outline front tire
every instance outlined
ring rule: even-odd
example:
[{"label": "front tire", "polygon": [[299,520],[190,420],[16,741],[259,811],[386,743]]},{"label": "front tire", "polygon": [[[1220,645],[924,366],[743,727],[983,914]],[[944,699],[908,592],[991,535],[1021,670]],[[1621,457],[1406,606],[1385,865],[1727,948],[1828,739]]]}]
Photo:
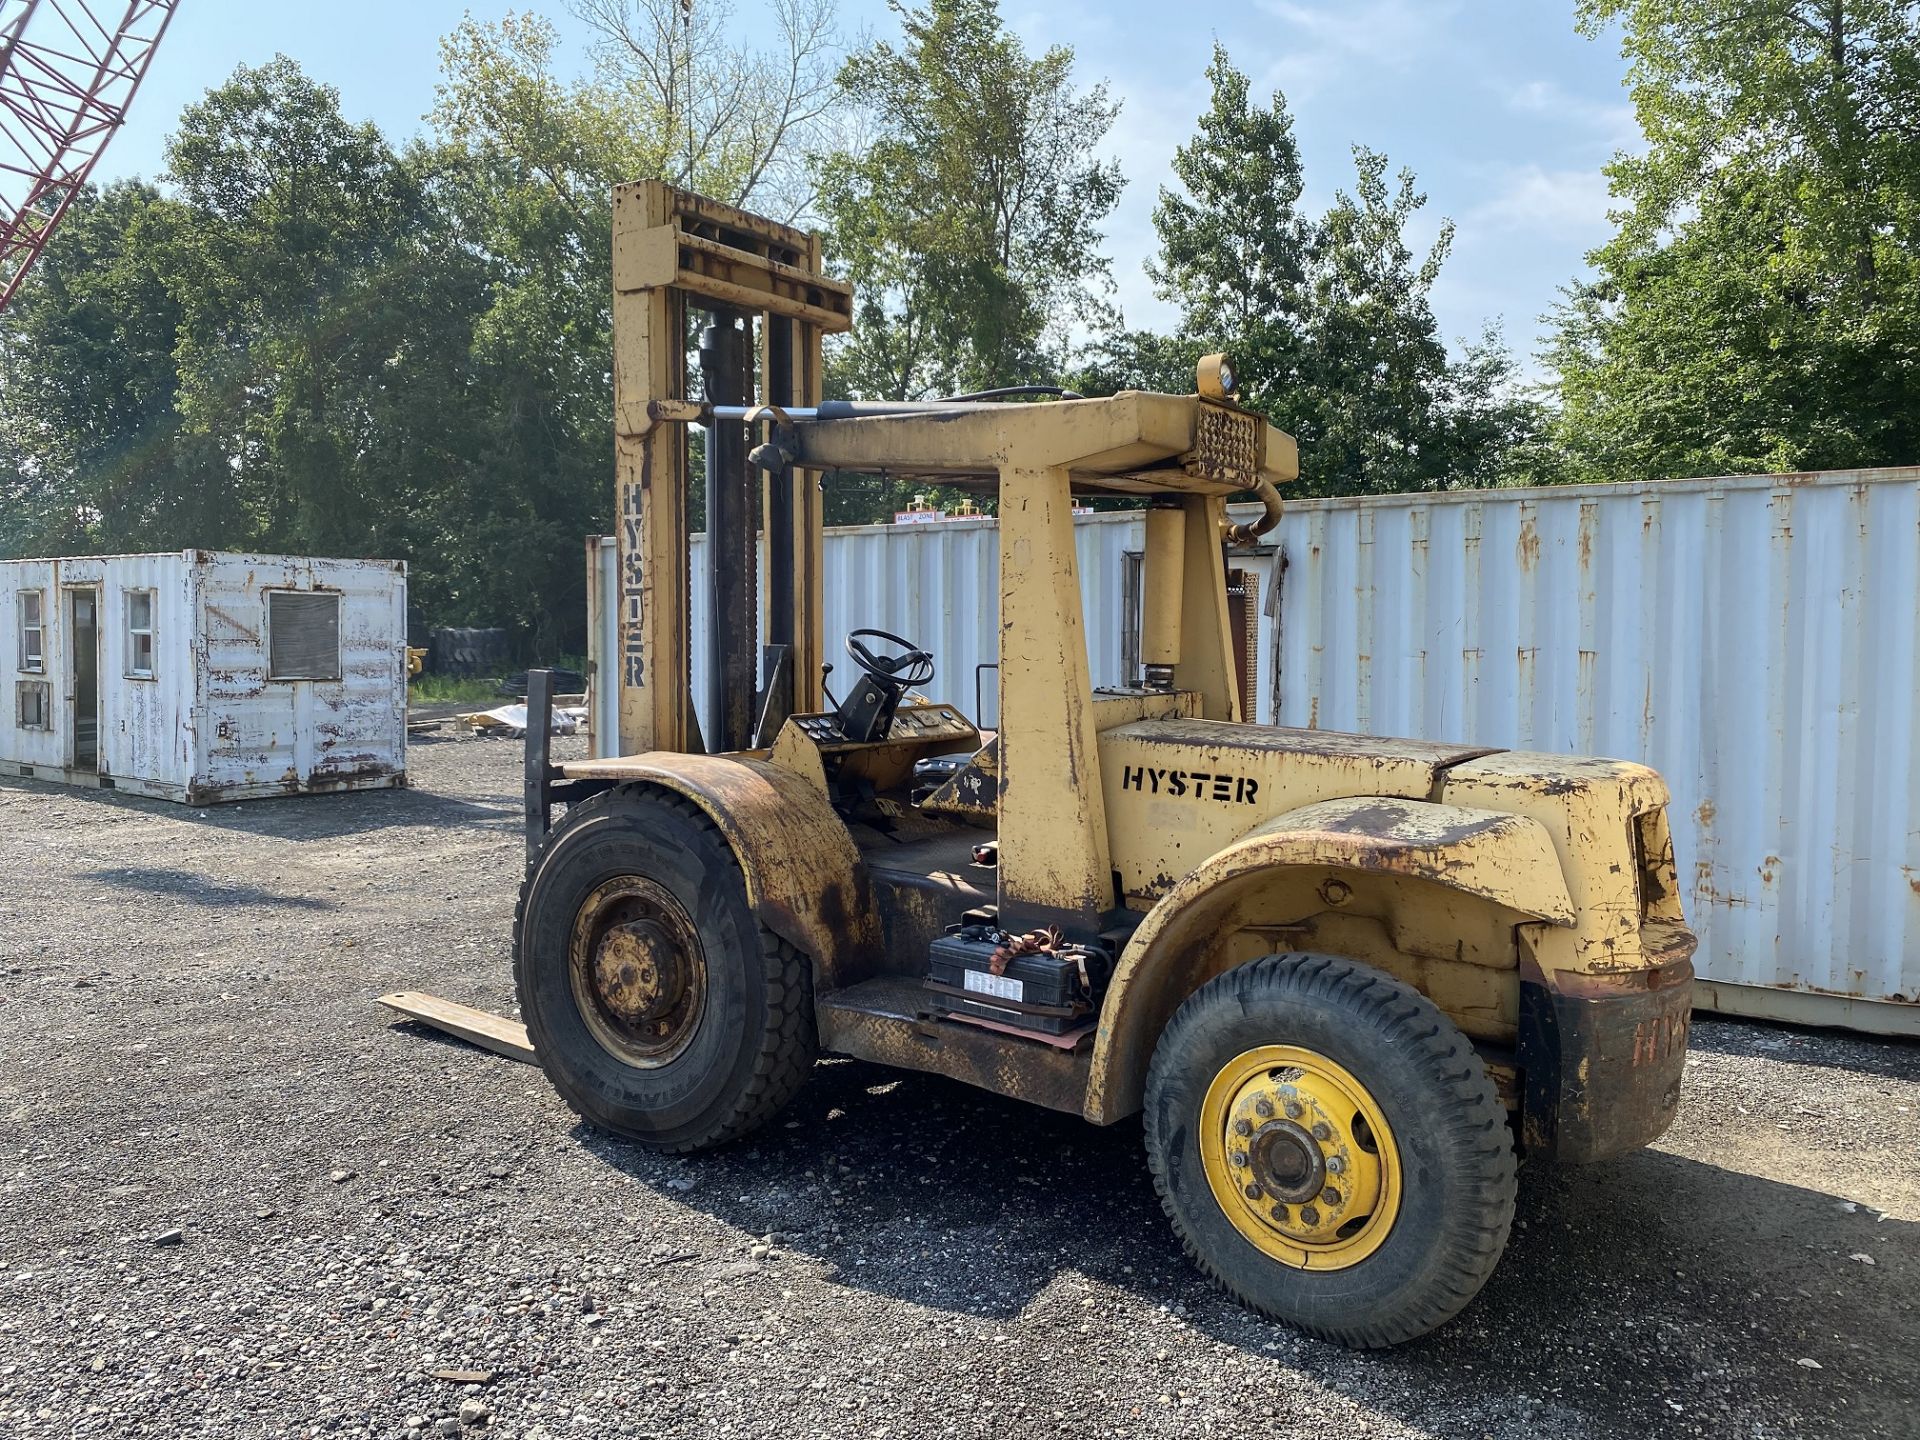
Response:
[{"label": "front tire", "polygon": [[1515,1206],[1515,1160],[1506,1115],[1485,1066],[1465,1036],[1416,990],[1370,967],[1329,956],[1268,955],[1217,977],[1185,1000],[1158,1041],[1147,1079],[1145,1125],[1148,1156],[1163,1206],[1199,1268],[1246,1305],[1319,1337],[1359,1349],[1389,1346],[1426,1334],[1457,1314],[1485,1284],[1507,1241]]},{"label": "front tire", "polygon": [[513,959],[521,1012],[542,1068],[568,1105],[589,1122],[655,1149],[679,1153],[723,1144],[763,1124],[788,1102],[811,1070],[817,1041],[806,958],[755,920],[736,857],[705,814],[682,797],[647,787],[621,787],[572,807],[529,867],[516,916]]}]

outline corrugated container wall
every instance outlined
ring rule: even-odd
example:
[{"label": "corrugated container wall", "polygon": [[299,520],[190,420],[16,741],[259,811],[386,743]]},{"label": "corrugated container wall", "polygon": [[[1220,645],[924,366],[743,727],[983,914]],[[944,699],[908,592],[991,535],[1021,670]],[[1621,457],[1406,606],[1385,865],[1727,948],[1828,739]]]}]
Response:
[{"label": "corrugated container wall", "polygon": [[[850,669],[841,643],[850,629],[881,628],[904,636],[934,653],[938,671],[924,693],[974,715],[977,667],[998,661],[998,522],[987,518],[898,525],[829,528],[823,540],[826,655],[836,666],[828,687],[842,695]],[[1119,685],[1126,681],[1127,572],[1144,542],[1139,512],[1102,512],[1079,516],[1076,526],[1076,549],[1087,628],[1091,675],[1095,685]],[[693,536],[691,626],[694,695],[704,719],[707,615],[705,536]],[[614,595],[612,540],[589,541],[590,563],[601,567],[596,594]],[[991,669],[977,679],[983,702],[980,724],[997,724],[997,677]],[[1273,560],[1264,554],[1235,557],[1234,565],[1254,571],[1264,597]],[[594,607],[607,633],[599,642],[616,653],[611,604]],[[1266,718],[1265,686],[1261,686],[1260,718]]]},{"label": "corrugated container wall", "polygon": [[[1636,759],[1661,769],[1673,790],[1672,821],[1707,1004],[1719,1009],[1899,1033],[1920,1033],[1920,639],[1920,469],[1291,502],[1270,556],[1233,559],[1261,579],[1260,719],[1269,723]],[[826,540],[828,654],[854,626],[889,628],[933,649],[940,669],[930,693],[973,712],[975,667],[997,652],[997,533],[991,520],[829,530]],[[1122,681],[1129,555],[1142,545],[1137,516],[1112,512],[1081,518],[1078,544],[1094,682]],[[704,700],[704,554],[696,536],[693,620],[697,696]],[[603,542],[600,593],[613,594],[611,542]],[[989,673],[983,724],[997,718]],[[611,648],[612,605],[599,612]]]},{"label": "corrugated container wall", "polygon": [[398,562],[187,552],[0,562],[0,660],[13,679],[0,714],[0,761],[9,773],[113,788],[195,803],[307,791],[405,784],[405,568]]},{"label": "corrugated container wall", "polygon": [[[200,614],[197,713],[206,718],[196,731],[204,784],[223,798],[298,791],[344,790],[406,783],[406,583],[403,563],[283,556],[205,555],[199,568]],[[273,675],[270,597],[274,592],[337,594],[337,642],[303,680]],[[283,655],[280,663],[298,671],[303,657]]]},{"label": "corrugated container wall", "polygon": [[1277,607],[1273,704],[1278,723],[1630,758],[1658,767],[1673,790],[1672,827],[1710,1008],[1899,1033],[1920,1033],[1920,848],[1920,683],[1915,611],[1920,602],[1920,469],[1302,502],[1291,507],[1280,533],[1286,565]]}]

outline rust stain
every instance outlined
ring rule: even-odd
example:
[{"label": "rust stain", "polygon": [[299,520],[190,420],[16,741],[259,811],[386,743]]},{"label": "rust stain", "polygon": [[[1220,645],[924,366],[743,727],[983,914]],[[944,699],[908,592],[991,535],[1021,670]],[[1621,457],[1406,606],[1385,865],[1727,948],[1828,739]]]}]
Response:
[{"label": "rust stain", "polygon": [[1711,829],[1718,811],[1709,797],[1703,800],[1694,813],[1695,822],[1703,829]]},{"label": "rust stain", "polygon": [[1517,545],[1517,559],[1522,572],[1532,572],[1537,565],[1540,556],[1541,544],[1534,514],[1526,513],[1522,518]]}]

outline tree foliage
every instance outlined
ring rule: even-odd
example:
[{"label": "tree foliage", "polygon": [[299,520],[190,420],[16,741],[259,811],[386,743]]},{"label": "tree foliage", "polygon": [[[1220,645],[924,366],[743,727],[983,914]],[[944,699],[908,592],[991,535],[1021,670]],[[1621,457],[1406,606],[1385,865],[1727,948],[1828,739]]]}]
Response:
[{"label": "tree foliage", "polygon": [[181,311],[157,263],[157,242],[171,227],[174,209],[150,186],[125,181],[102,192],[91,188],[79,195],[31,278],[0,323],[0,553],[69,553],[121,546],[153,531],[168,535],[209,523],[223,530],[229,517],[225,479],[217,469],[203,474],[174,407],[179,381],[173,352]]},{"label": "tree foliage", "polygon": [[[1265,107],[1252,103],[1248,78],[1233,66],[1225,49],[1216,42],[1208,71],[1213,96],[1192,140],[1176,149],[1171,167],[1180,189],[1162,187],[1153,217],[1160,251],[1147,267],[1157,293],[1180,307],[1185,335],[1230,337],[1249,403],[1279,403],[1301,388],[1313,296],[1310,275],[1315,262],[1316,229],[1300,210],[1305,172],[1284,97],[1276,92]],[[1178,391],[1190,389],[1191,365],[1177,380]],[[1177,347],[1182,354],[1200,349],[1191,343]]]},{"label": "tree foliage", "polygon": [[1543,411],[1516,388],[1512,359],[1496,332],[1489,332],[1457,361],[1450,358],[1431,305],[1431,292],[1453,242],[1450,222],[1418,257],[1407,234],[1427,201],[1408,170],[1391,177],[1386,156],[1356,145],[1354,183],[1317,219],[1301,212],[1305,175],[1285,98],[1277,92],[1261,105],[1223,47],[1216,46],[1207,72],[1213,95],[1192,139],[1175,151],[1176,188],[1163,188],[1153,217],[1161,248],[1149,268],[1159,294],[1179,307],[1182,322],[1172,337],[1112,328],[1084,356],[1082,377],[1091,387],[1189,390],[1194,360],[1207,351],[1228,350],[1235,359],[1244,402],[1295,436],[1302,449],[1302,492],[1337,493],[1404,490],[1512,479],[1508,457],[1537,453]]},{"label": "tree foliage", "polygon": [[832,254],[855,284],[858,306],[852,338],[835,353],[830,377],[838,392],[871,398],[907,399],[1051,378],[1065,361],[1069,325],[1109,282],[1100,226],[1116,202],[1122,182],[1117,166],[1093,154],[1118,112],[1102,85],[1078,92],[1071,81],[1072,51],[1060,46],[1032,58],[1006,27],[995,0],[934,0],[916,9],[895,2],[903,32],[901,44],[880,42],[848,59],[840,81],[869,128],[865,144],[820,160],[818,205]]},{"label": "tree foliage", "polygon": [[742,50],[727,16],[706,5],[688,26],[675,0],[581,0],[579,12],[598,36],[590,75],[560,79],[555,30],[534,15],[462,24],[445,42],[433,141],[400,148],[341,114],[337,95],[284,58],[239,72],[182,113],[168,148],[168,189],[126,184],[84,195],[0,325],[0,546],[14,553],[222,546],[409,558],[416,613],[436,624],[509,624],[539,654],[580,644],[585,614],[581,538],[611,523],[611,188],[656,175],[733,200],[780,209],[796,206],[837,64],[826,0],[774,0],[767,51]]},{"label": "tree foliage", "polygon": [[[1128,328],[1114,309],[1102,233],[1123,181],[1098,149],[1117,112],[1103,85],[1076,86],[1070,50],[1026,51],[992,0],[895,0],[899,34],[841,61],[830,0],[768,0],[764,24],[679,0],[571,0],[593,38],[589,71],[564,75],[554,26],[532,14],[462,23],[446,40],[431,139],[396,147],[285,58],[238,72],[180,115],[161,187],[132,182],[86,191],[0,325],[0,552],[219,546],[408,557],[419,614],[435,623],[512,624],[540,652],[578,644],[584,613],[580,539],[611,521],[611,190],[652,175],[778,215],[816,219],[858,295],[854,332],[828,356],[834,393],[904,399],[1062,376],[1086,390],[1188,389],[1200,353],[1234,353],[1247,401],[1301,440],[1305,490],[1340,492],[1912,461],[1920,433],[1920,55],[1912,4],[1891,0],[1583,0],[1582,23],[1595,35],[1619,27],[1648,148],[1611,166],[1619,230],[1561,306],[1551,348],[1560,412],[1524,391],[1497,328],[1450,354],[1431,305],[1453,229],[1421,244],[1426,202],[1411,174],[1356,146],[1353,178],[1322,215],[1303,211],[1306,178],[1284,96],[1260,98],[1217,45],[1207,72],[1213,95],[1155,208],[1154,286],[1180,313],[1173,333]],[[882,519],[910,493],[879,476],[830,491],[831,521]]]},{"label": "tree foliage", "polygon": [[1920,446],[1920,109],[1920,27],[1907,0],[1585,0],[1581,23],[1592,36],[1618,24],[1647,151],[1618,157],[1608,171],[1621,210],[1614,240],[1590,257],[1597,278],[1567,294],[1550,352],[1564,409],[1561,433],[1577,473],[1601,479],[1911,462]]},{"label": "tree foliage", "polygon": [[237,74],[183,114],[168,151],[174,194],[131,183],[87,195],[49,248],[43,267],[6,315],[9,374],[0,422],[28,462],[37,504],[21,543],[70,549],[230,546],[322,553],[407,553],[413,484],[441,431],[449,340],[458,355],[461,296],[475,292],[473,266],[436,226],[422,156],[396,156],[372,130],[343,121],[335,95],[281,59]]}]

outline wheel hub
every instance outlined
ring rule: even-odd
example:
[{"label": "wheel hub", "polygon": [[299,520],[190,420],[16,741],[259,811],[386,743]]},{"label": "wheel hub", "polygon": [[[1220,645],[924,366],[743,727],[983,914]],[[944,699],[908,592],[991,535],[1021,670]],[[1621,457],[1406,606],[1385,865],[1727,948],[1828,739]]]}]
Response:
[{"label": "wheel hub", "polygon": [[1266,1194],[1281,1202],[1299,1204],[1313,1200],[1321,1194],[1326,1174],[1326,1159],[1308,1131],[1289,1120],[1271,1120],[1254,1132],[1248,1151],[1248,1166],[1253,1178]]},{"label": "wheel hub", "polygon": [[609,928],[596,949],[593,964],[595,986],[605,1006],[619,1018],[635,1025],[658,1021],[685,1000],[689,966],[665,927],[648,918]]},{"label": "wheel hub", "polygon": [[570,974],[580,1014],[598,1043],[625,1062],[645,1069],[668,1063],[687,1048],[704,1012],[706,992],[704,952],[690,916],[669,890],[646,877],[624,876],[601,885],[587,897],[576,914],[569,945]]},{"label": "wheel hub", "polygon": [[1201,1153],[1209,1184],[1228,1219],[1243,1236],[1272,1258],[1301,1269],[1339,1269],[1359,1262],[1383,1243],[1399,1210],[1400,1178],[1397,1150],[1377,1102],[1353,1074],[1326,1056],[1296,1046],[1263,1046],[1235,1057],[1215,1077],[1202,1104]]}]

